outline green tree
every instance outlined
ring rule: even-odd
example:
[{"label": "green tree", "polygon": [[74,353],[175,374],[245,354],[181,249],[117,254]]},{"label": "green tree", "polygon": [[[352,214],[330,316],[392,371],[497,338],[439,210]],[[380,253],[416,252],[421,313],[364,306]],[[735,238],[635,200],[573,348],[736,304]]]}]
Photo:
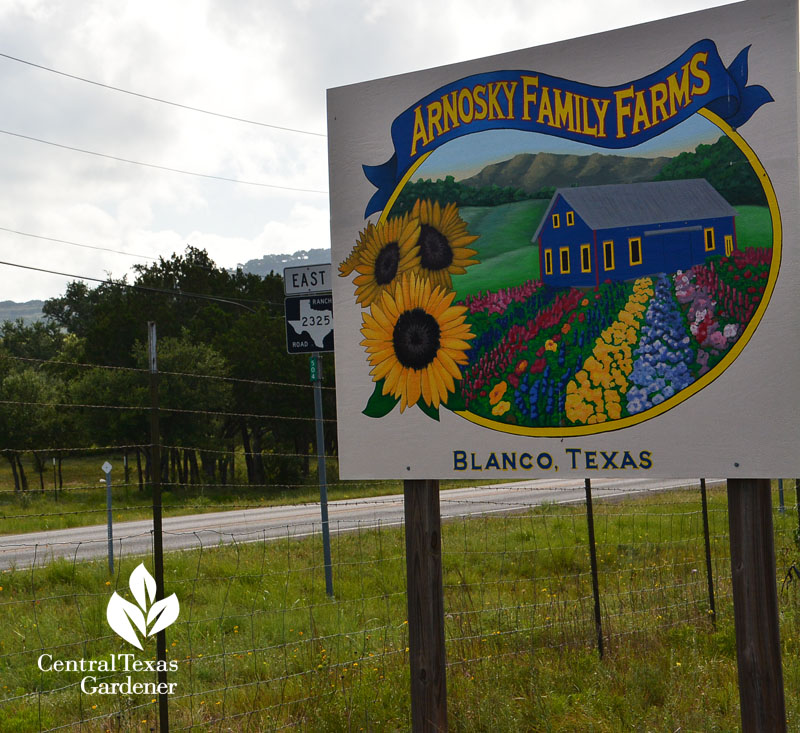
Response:
[{"label": "green tree", "polygon": [[27,490],[28,483],[21,457],[25,451],[33,451],[35,462],[43,490],[43,457],[38,451],[51,448],[61,439],[64,415],[57,406],[64,401],[64,385],[41,368],[28,366],[7,371],[0,385],[0,399],[3,403],[0,412],[0,443],[3,453],[11,466],[16,491]]},{"label": "green tree", "polygon": [[[265,277],[218,268],[204,251],[189,247],[186,252],[137,269],[133,282],[119,281],[91,289],[72,283],[62,297],[46,302],[44,310],[55,325],[69,332],[58,358],[68,362],[67,352],[80,355],[84,361],[100,366],[144,367],[143,346],[148,320],[157,323],[160,362],[176,364],[175,370],[160,365],[160,370],[230,376],[238,380],[219,390],[208,379],[200,390],[167,377],[162,382],[175,392],[163,394],[164,403],[176,408],[236,415],[210,421],[197,414],[170,414],[162,432],[171,446],[199,448],[204,470],[209,480],[218,469],[224,482],[228,471],[227,458],[212,450],[228,452],[238,444],[244,449],[248,479],[252,484],[293,483],[299,472],[308,472],[308,460],[301,461],[293,456],[308,456],[314,438],[312,393],[308,386],[308,358],[286,354],[282,278],[272,274]],[[75,375],[71,394],[77,402],[141,406],[145,397],[134,377],[99,369]],[[141,445],[144,418],[120,413],[87,415],[88,429],[93,441],[112,443],[123,439]],[[192,454],[183,453],[183,479],[192,474]],[[263,381],[299,385],[303,388],[257,384]],[[333,381],[332,361],[326,365],[326,379]],[[327,431],[333,451],[336,431],[330,427]],[[171,470],[181,474],[171,454]],[[334,415],[329,401],[328,416]]]},{"label": "green tree", "polygon": [[742,152],[730,138],[724,135],[712,144],[701,144],[692,152],[684,152],[675,157],[661,169],[655,180],[677,180],[699,178],[704,178],[732,205],[767,205],[766,196],[756,173]]}]

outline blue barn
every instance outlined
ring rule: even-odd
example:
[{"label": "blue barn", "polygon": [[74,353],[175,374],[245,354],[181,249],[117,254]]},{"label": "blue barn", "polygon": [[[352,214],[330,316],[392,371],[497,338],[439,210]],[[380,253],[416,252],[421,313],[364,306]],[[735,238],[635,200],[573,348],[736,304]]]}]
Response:
[{"label": "blue barn", "polygon": [[704,179],[604,185],[557,189],[532,240],[538,242],[541,278],[545,283],[559,287],[573,286],[584,287],[596,286],[607,279],[624,280],[662,272],[668,273],[688,269],[714,255],[730,255],[736,247],[735,209]]}]

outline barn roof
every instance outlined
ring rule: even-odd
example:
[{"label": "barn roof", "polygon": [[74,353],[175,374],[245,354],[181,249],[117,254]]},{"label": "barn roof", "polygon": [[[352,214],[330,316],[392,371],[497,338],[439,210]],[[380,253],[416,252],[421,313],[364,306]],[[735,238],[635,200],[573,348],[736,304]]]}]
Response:
[{"label": "barn roof", "polygon": [[594,230],[682,221],[736,216],[736,210],[704,179],[682,180],[589,186],[557,189],[533,239],[537,239],[549,216],[550,210],[561,195],[590,228]]}]

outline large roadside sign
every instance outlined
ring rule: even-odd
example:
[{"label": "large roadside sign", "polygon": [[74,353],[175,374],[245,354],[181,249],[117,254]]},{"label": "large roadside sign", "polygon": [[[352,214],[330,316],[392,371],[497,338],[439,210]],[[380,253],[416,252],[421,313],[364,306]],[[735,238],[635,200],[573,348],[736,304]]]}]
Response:
[{"label": "large roadside sign", "polygon": [[800,375],[791,366],[800,348],[796,313],[800,280],[797,105],[797,4],[792,0],[750,0],[644,25],[337,89],[328,93],[333,279],[338,346],[336,354],[340,473],[343,478],[510,478],[580,476],[762,477],[798,474]]}]

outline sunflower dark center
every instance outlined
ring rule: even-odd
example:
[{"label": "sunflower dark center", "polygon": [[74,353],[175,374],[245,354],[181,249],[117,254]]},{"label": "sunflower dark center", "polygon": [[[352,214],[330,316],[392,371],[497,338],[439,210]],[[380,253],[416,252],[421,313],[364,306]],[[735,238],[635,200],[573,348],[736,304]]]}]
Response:
[{"label": "sunflower dark center", "polygon": [[399,362],[405,367],[420,370],[424,368],[433,361],[440,347],[440,339],[441,331],[436,319],[421,308],[415,308],[401,314],[394,328],[393,335],[394,351]]},{"label": "sunflower dark center", "polygon": [[441,270],[449,267],[454,258],[452,249],[448,240],[444,235],[435,228],[423,223],[420,232],[419,240],[421,263],[422,267],[434,271]]},{"label": "sunflower dark center", "polygon": [[384,285],[390,283],[396,276],[400,257],[399,250],[399,246],[397,242],[391,242],[383,247],[376,258],[374,267],[375,279],[378,285]]}]

